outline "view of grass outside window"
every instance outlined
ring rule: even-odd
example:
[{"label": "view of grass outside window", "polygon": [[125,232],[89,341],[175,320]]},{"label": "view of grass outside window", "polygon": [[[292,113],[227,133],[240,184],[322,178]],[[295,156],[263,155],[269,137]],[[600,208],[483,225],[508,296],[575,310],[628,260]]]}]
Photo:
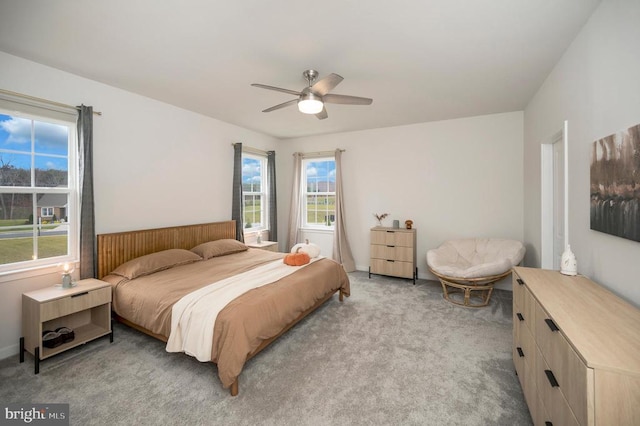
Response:
[{"label": "view of grass outside window", "polygon": [[335,220],[335,159],[331,158],[323,158],[319,159],[307,159],[303,160],[303,198],[305,226],[316,227],[333,227]]},{"label": "view of grass outside window", "polygon": [[244,225],[245,229],[266,229],[266,157],[243,153],[242,160],[242,168]]},{"label": "view of grass outside window", "polygon": [[12,265],[23,267],[29,265],[21,263],[69,255],[69,243],[70,198],[73,189],[69,171],[69,153],[71,125],[61,124],[56,122],[8,115],[0,113],[0,268],[5,270]]}]

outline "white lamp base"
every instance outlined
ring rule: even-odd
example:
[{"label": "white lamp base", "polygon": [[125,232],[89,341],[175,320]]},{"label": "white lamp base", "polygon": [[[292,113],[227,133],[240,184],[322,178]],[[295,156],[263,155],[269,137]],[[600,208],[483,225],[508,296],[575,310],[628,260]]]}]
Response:
[{"label": "white lamp base", "polygon": [[72,279],[71,274],[62,274],[62,288],[71,288],[75,286],[72,281]]},{"label": "white lamp base", "polygon": [[561,268],[560,272],[565,275],[572,276],[577,275],[577,261],[574,253],[571,251],[569,243],[567,246],[561,257]]}]

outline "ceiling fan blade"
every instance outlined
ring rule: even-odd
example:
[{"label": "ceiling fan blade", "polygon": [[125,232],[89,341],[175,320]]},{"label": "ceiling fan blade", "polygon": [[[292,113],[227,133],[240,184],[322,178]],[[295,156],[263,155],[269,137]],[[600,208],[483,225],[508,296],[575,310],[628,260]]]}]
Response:
[{"label": "ceiling fan blade", "polygon": [[251,86],[265,89],[277,91],[290,94],[297,96],[301,96],[301,92],[296,91],[277,87],[261,84],[253,83],[255,84],[251,84]]},{"label": "ceiling fan blade", "polygon": [[372,103],[373,99],[361,97],[352,96],[335,94],[328,94],[323,96],[323,101],[329,103],[339,104],[358,105],[369,105]]},{"label": "ceiling fan blade", "polygon": [[321,95],[319,96],[324,96],[332,90],[344,79],[339,75],[332,73],[315,83],[311,88],[312,92]]},{"label": "ceiling fan blade", "polygon": [[298,99],[295,99],[288,101],[271,107],[264,110],[261,112],[269,112],[286,107],[297,103],[298,101]]},{"label": "ceiling fan blade", "polygon": [[319,119],[322,120],[327,118],[328,116],[326,109],[323,107],[322,111],[314,115]]}]

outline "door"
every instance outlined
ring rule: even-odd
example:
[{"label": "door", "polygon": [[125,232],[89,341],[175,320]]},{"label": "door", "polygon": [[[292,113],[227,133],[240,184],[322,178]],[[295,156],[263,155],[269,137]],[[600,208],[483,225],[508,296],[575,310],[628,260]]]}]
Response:
[{"label": "door", "polygon": [[541,147],[541,265],[542,269],[560,269],[561,256],[569,240],[567,227],[568,219],[568,207],[567,166],[568,122],[564,121],[564,128],[542,142]]},{"label": "door", "polygon": [[557,270],[561,270],[561,259],[565,246],[564,235],[565,237],[564,222],[565,201],[564,186],[564,143],[561,138],[553,144],[553,236],[553,269]]}]

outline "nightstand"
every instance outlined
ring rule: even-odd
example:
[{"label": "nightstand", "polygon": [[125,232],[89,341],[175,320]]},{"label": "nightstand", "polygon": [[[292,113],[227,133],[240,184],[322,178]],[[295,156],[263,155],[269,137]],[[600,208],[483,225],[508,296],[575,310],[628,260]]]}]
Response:
[{"label": "nightstand", "polygon": [[253,248],[276,252],[278,251],[278,243],[273,241],[264,241],[264,240],[259,243],[255,242],[251,243],[246,243],[246,246]]},{"label": "nightstand", "polygon": [[[109,335],[112,343],[113,337],[111,325],[111,312],[112,290],[109,283],[95,279],[85,279],[76,282],[76,286],[65,290],[59,286],[50,287],[26,293],[22,295],[22,329],[23,335],[20,339],[20,362],[24,362],[24,351],[33,354],[35,359],[35,374],[38,374],[40,361],[67,350],[103,336]],[[75,336],[73,340],[52,348],[44,347],[41,334],[46,330],[54,331],[60,327],[67,327],[73,329]]]}]

